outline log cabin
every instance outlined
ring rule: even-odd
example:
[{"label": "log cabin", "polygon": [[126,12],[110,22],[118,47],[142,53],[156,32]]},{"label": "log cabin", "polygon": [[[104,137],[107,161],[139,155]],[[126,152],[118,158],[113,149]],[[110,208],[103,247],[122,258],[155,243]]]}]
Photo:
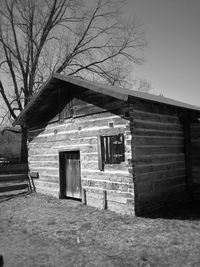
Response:
[{"label": "log cabin", "polygon": [[88,205],[127,214],[139,215],[188,200],[200,199],[200,108],[195,106],[159,96],[93,82],[56,73],[52,75],[33,97],[15,121],[13,125],[21,125],[28,128],[28,161],[30,173],[38,174],[34,180],[36,191],[42,193],[51,195],[61,198],[79,200]]}]

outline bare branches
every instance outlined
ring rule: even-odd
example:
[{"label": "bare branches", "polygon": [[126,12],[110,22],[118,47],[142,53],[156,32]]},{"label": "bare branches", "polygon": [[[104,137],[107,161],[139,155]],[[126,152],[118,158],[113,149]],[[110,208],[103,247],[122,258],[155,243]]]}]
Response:
[{"label": "bare branches", "polygon": [[0,82],[0,92],[7,107],[11,115],[15,120],[16,116],[12,108],[8,99],[6,95],[5,90],[1,81]]},{"label": "bare branches", "polygon": [[92,79],[97,79],[112,84],[125,84],[128,79],[129,71],[134,64],[141,64],[143,61],[143,49],[146,45],[143,33],[140,26],[134,22],[125,21],[121,13],[125,0],[96,0],[92,1],[84,0],[17,0],[2,0],[0,7],[0,55],[1,61],[0,66],[0,70],[12,84],[9,88],[10,95],[6,93],[1,82],[1,87],[0,92],[12,117],[16,117],[14,111],[16,108],[20,110],[27,104],[32,95],[52,72],[63,72],[67,74]]}]

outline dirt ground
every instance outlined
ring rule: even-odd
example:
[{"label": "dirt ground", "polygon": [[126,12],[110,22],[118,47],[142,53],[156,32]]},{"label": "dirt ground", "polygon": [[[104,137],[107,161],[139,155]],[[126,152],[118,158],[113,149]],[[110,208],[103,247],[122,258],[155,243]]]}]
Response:
[{"label": "dirt ground", "polygon": [[190,216],[186,213],[186,209],[179,210],[178,216],[174,211],[169,214],[165,213],[165,218],[144,218],[124,216],[108,211],[101,211],[91,207],[85,206],[82,203],[70,200],[61,200],[50,197],[37,194],[31,194],[10,198],[9,196],[0,199],[0,253],[3,257],[5,267],[44,266],[121,266],[200,266],[200,217],[197,211]]}]

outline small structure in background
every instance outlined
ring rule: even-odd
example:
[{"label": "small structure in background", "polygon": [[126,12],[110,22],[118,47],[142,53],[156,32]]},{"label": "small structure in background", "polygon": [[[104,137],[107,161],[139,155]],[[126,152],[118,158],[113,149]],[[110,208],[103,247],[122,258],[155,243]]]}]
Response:
[{"label": "small structure in background", "polygon": [[200,108],[174,100],[145,93],[97,83],[58,74],[53,74],[19,115],[14,124],[26,125],[28,129],[28,159],[30,171],[39,173],[39,179],[35,180],[36,191],[62,198],[68,198],[81,200],[88,205],[105,208],[119,212],[139,215],[163,207],[186,201],[188,199],[200,199],[200,124],[198,119],[200,115]]},{"label": "small structure in background", "polygon": [[9,127],[4,126],[0,127],[0,164],[17,163],[21,162],[20,161],[21,155],[21,129],[18,125],[18,127]]},{"label": "small structure in background", "polygon": [[16,195],[20,193],[23,193],[28,191],[29,182],[28,177],[28,165],[21,162],[21,127],[1,127],[0,130],[0,197],[12,194],[12,195]]}]

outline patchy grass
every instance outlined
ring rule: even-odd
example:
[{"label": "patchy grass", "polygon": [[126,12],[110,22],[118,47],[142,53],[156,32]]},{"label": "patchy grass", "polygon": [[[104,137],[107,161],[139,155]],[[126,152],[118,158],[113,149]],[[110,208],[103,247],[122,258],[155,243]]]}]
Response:
[{"label": "patchy grass", "polygon": [[174,215],[171,219],[157,218],[138,218],[124,216],[108,211],[101,211],[96,209],[71,200],[61,200],[37,194],[25,195],[3,201],[1,198],[0,209],[0,253],[4,257],[5,267],[12,266],[19,267],[27,266],[94,266],[200,266],[200,217],[195,215],[192,219],[183,220],[180,216],[176,220]]}]

